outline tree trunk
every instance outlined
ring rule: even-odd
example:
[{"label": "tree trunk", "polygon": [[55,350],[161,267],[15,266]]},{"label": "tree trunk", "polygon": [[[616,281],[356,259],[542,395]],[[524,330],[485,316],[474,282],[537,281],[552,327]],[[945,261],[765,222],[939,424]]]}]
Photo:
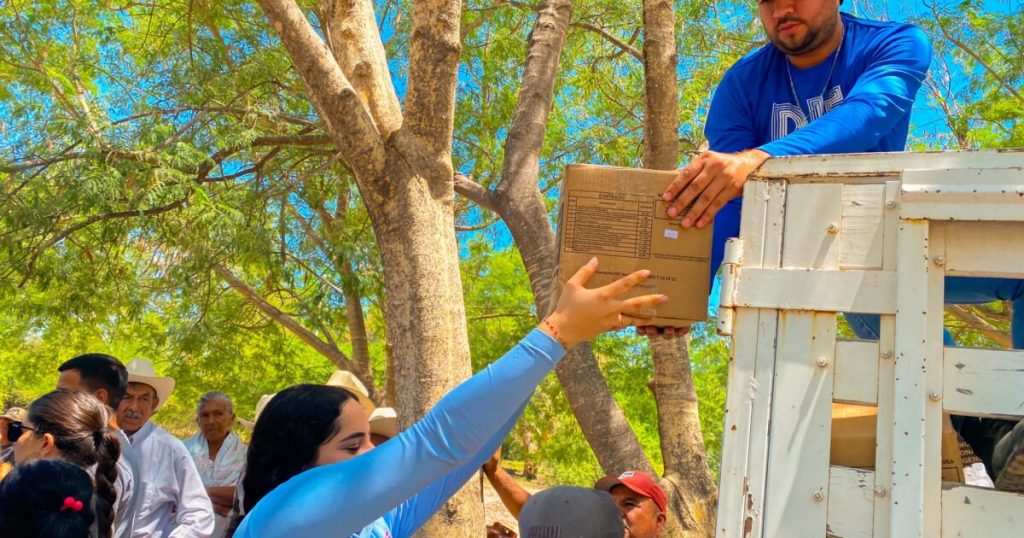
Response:
[{"label": "tree trunk", "polygon": [[[395,399],[401,428],[406,428],[428,412],[445,393],[471,374],[469,349],[454,227],[454,216],[451,193],[434,197],[428,182],[418,176],[399,158],[387,180],[402,190],[380,206],[368,206],[381,253],[388,301],[387,339],[396,354],[393,373],[396,387]],[[428,537],[479,537],[484,530],[483,513],[478,480],[470,480],[465,487],[430,520],[417,535]]]},{"label": "tree trunk", "polygon": [[[693,383],[688,352],[688,338],[677,338],[671,341],[652,340],[650,344],[654,366],[653,390],[659,414],[659,430],[665,473],[662,483],[669,494],[671,510],[677,525],[669,525],[668,534],[691,537],[714,536],[717,489],[711,477],[700,427],[697,398]],[[644,167],[653,169],[672,170],[678,166],[678,106],[677,57],[675,37],[675,18],[672,1],[667,0],[643,0],[644,30],[645,104],[644,137]]]},{"label": "tree trunk", "polygon": [[659,414],[660,443],[665,469],[664,478],[661,482],[669,496],[671,512],[680,527],[681,536],[694,537],[713,537],[715,532],[717,492],[717,486],[713,480],[708,465],[698,412],[698,401],[687,352],[689,336],[672,339],[651,341],[654,364],[654,377],[652,385]]},{"label": "tree trunk", "polygon": [[[456,184],[460,193],[497,213],[509,228],[529,277],[538,314],[541,318],[550,310],[557,291],[555,237],[538,182],[540,157],[548,115],[552,105],[555,79],[572,12],[572,3],[568,0],[543,0],[537,10],[537,20],[530,34],[526,63],[515,116],[505,143],[505,158],[500,182],[494,191],[489,191],[460,175]],[[630,469],[651,470],[651,465],[624,414],[611,394],[589,345],[583,344],[571,350],[555,371],[580,427],[603,469],[610,474]]]},{"label": "tree trunk", "polygon": [[[387,341],[396,354],[394,373],[399,424],[406,427],[420,418],[452,387],[470,374],[470,359],[454,225],[451,150],[455,96],[459,60],[461,4],[459,0],[413,0],[411,37],[405,113],[399,122],[388,84],[379,74],[389,72],[369,0],[338,1],[345,20],[338,22],[344,43],[333,52],[313,30],[304,12],[291,0],[257,0],[279,36],[309,93],[310,99],[355,178],[375,231],[382,258],[387,298]],[[484,529],[479,484],[472,479],[422,530],[423,537],[478,537]]]}]

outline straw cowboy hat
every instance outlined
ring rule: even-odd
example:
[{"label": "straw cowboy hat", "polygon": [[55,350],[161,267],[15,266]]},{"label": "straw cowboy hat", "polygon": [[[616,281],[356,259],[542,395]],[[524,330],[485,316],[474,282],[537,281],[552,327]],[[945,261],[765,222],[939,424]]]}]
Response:
[{"label": "straw cowboy hat", "polygon": [[251,421],[240,418],[237,419],[244,427],[251,431],[254,427],[261,413],[276,394],[277,393],[271,394],[262,394],[255,407],[254,416],[253,420]]},{"label": "straw cowboy hat", "polygon": [[141,383],[153,387],[156,392],[158,400],[158,405],[154,411],[159,409],[170,397],[175,387],[175,380],[170,377],[162,377],[157,375],[152,364],[148,359],[136,358],[129,362],[126,366],[128,377],[128,383]]},{"label": "straw cowboy hat", "polygon": [[395,409],[388,407],[378,407],[371,412],[369,419],[370,433],[382,435],[390,438],[395,438],[398,434],[397,415]]},{"label": "straw cowboy hat", "polygon": [[27,417],[27,412],[25,409],[18,407],[12,407],[7,409],[3,415],[0,415],[0,419],[7,419],[14,422],[24,422]]},{"label": "straw cowboy hat", "polygon": [[363,384],[355,375],[348,371],[336,370],[325,384],[329,386],[334,386],[343,388],[356,395],[358,401],[367,413],[371,413],[377,406],[370,400],[368,391]]}]

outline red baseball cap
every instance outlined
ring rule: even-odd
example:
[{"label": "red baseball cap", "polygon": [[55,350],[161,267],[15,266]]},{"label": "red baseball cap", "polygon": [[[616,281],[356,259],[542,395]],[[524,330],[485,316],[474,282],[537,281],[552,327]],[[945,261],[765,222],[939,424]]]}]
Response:
[{"label": "red baseball cap", "polygon": [[662,512],[666,512],[667,498],[664,490],[660,487],[652,476],[644,472],[632,470],[624,472],[618,476],[610,475],[600,479],[594,484],[594,489],[609,492],[616,486],[621,485],[626,487],[635,493],[652,499]]}]

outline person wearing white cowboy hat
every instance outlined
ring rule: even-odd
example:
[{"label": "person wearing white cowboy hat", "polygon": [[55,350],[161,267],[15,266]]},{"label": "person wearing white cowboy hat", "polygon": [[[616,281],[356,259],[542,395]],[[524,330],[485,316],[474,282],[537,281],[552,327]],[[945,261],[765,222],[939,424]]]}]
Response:
[{"label": "person wearing white cowboy hat", "polygon": [[149,420],[156,411],[172,394],[175,383],[173,378],[157,375],[150,361],[143,359],[134,359],[126,365],[128,376],[128,389],[117,410],[118,424],[129,437],[132,447],[139,459],[143,501],[136,511],[133,534],[135,538],[149,537],[160,538],[175,535],[210,538],[215,526],[213,507],[191,455],[181,441]]},{"label": "person wearing white cowboy hat", "polygon": [[376,447],[383,443],[398,435],[397,416],[395,409],[388,407],[378,407],[371,412],[368,419],[369,423],[371,441]]},{"label": "person wearing white cowboy hat", "polygon": [[270,401],[277,393],[272,394],[265,394],[261,395],[254,409],[254,417],[251,421],[240,418],[238,420],[244,427],[250,431],[252,431],[262,411]]},{"label": "person wearing white cowboy hat", "polygon": [[365,409],[367,413],[372,413],[376,406],[370,398],[369,393],[363,383],[352,372],[341,370],[336,370],[324,385],[332,386],[336,386],[347,390],[356,396],[359,403]]}]

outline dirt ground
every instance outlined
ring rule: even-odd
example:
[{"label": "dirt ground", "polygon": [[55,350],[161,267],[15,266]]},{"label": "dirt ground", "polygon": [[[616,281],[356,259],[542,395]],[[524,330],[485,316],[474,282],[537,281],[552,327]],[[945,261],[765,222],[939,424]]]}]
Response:
[{"label": "dirt ground", "polygon": [[[483,478],[483,490],[485,517],[485,523],[489,525],[496,521],[500,522],[507,527],[518,533],[518,526],[515,518],[510,514],[501,501],[498,495],[487,480]],[[532,494],[544,488],[542,484],[531,482],[517,478],[517,482]]]}]

